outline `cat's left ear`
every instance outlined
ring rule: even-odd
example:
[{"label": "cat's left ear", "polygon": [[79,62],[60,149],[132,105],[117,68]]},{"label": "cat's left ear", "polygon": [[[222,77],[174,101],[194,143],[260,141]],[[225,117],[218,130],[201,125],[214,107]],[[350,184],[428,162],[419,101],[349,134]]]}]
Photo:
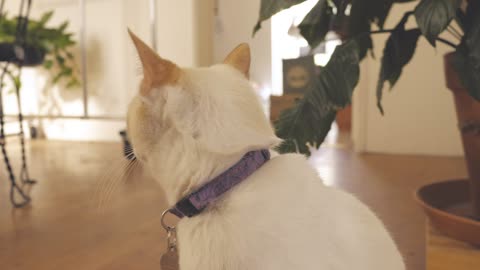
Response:
[{"label": "cat's left ear", "polygon": [[141,86],[140,93],[145,96],[149,94],[152,89],[177,82],[180,73],[180,69],[174,63],[162,58],[152,49],[133,33],[128,28],[128,32],[135,46],[142,65],[144,78],[143,78]]},{"label": "cat's left ear", "polygon": [[248,78],[249,78],[249,73],[251,58],[250,49],[248,44],[244,43],[243,43],[239,45],[228,55],[224,61],[224,63],[234,67],[235,68],[241,72]]}]

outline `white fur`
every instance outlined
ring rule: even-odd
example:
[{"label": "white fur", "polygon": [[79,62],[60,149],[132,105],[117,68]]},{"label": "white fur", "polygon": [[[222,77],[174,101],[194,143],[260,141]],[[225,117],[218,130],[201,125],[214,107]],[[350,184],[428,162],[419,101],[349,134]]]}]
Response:
[{"label": "white fur", "polygon": [[[390,236],[378,218],[365,206],[351,195],[336,189],[324,186],[316,173],[302,156],[295,154],[275,156],[262,167],[198,216],[181,220],[178,226],[180,270],[294,270],[405,270],[402,258]],[[178,85],[161,87],[153,90],[149,97],[136,97],[130,105],[128,119],[128,130],[137,156],[166,191],[168,202],[172,205],[179,199],[233,165],[249,150],[269,147],[279,142],[264,114],[253,90],[241,73],[226,65],[218,65],[209,68],[193,69],[184,69]]]}]

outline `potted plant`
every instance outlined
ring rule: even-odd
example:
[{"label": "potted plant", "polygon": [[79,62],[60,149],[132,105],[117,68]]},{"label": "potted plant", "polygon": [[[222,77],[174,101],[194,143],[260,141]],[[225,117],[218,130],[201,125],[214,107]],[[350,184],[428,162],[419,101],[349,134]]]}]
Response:
[{"label": "potted plant", "polygon": [[[300,32],[313,49],[323,41],[328,31],[334,31],[340,34],[344,43],[337,47],[329,62],[318,76],[316,82],[293,108],[284,111],[275,123],[277,135],[285,140],[277,149],[281,152],[290,152],[297,151],[310,155],[308,145],[320,145],[328,132],[338,110],[351,103],[351,96],[359,78],[359,63],[373,47],[372,34],[388,34],[389,37],[384,48],[377,88],[377,106],[383,115],[381,102],[384,85],[387,81],[392,88],[399,78],[405,65],[413,58],[418,39],[425,37],[434,48],[440,42],[454,50],[445,56],[445,74],[448,88],[452,90],[455,101],[469,175],[469,181],[452,181],[434,184],[421,188],[418,192],[417,197],[433,223],[446,234],[461,240],[480,245],[480,72],[480,0],[419,0],[414,10],[406,12],[394,28],[385,30],[384,23],[393,5],[413,0],[319,0],[298,26]],[[260,29],[261,23],[280,11],[305,1],[303,0],[262,0],[259,19],[254,32]],[[447,31],[459,40],[454,42],[441,38],[440,34]],[[417,27],[409,30],[406,26],[407,20],[412,17],[416,19]],[[453,20],[459,27],[454,27]]]},{"label": "potted plant", "polygon": [[[48,27],[46,25],[53,16],[53,10],[43,14],[39,20],[29,19],[22,17],[9,17],[7,13],[0,14],[0,62],[12,62],[17,65],[28,66],[42,66],[49,71],[52,77],[51,81],[55,84],[63,82],[67,88],[78,86],[80,83],[78,79],[74,60],[73,47],[76,43],[73,39],[73,33],[67,32],[68,21],[63,22],[59,27]],[[10,66],[7,73],[15,83],[15,87],[19,87],[20,81],[17,75],[13,75],[13,71]]]}]

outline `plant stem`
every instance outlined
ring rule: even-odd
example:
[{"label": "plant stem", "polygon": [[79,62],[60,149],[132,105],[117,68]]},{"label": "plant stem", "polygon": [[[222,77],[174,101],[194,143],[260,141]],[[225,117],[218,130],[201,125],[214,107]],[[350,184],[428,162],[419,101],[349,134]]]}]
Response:
[{"label": "plant stem", "polygon": [[438,41],[447,45],[453,48],[453,49],[457,49],[457,45],[456,45],[453,43],[445,39],[441,38],[437,38],[437,42]]},{"label": "plant stem", "polygon": [[[391,33],[395,31],[395,29],[385,29],[383,30],[379,30],[367,32],[364,33],[366,34],[378,34]],[[439,37],[438,36],[436,40],[449,46],[455,49],[457,48],[457,45],[445,39]],[[416,29],[418,29],[417,27]]]},{"label": "plant stem", "polygon": [[395,31],[395,29],[382,29],[384,30],[379,30],[367,32],[366,34],[376,34],[391,33]]}]

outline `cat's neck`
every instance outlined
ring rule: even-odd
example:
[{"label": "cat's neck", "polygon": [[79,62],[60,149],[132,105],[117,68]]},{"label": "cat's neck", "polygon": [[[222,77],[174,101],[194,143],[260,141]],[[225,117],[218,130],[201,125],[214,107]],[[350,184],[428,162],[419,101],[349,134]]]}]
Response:
[{"label": "cat's neck", "polygon": [[158,159],[151,162],[150,169],[154,177],[160,184],[164,190],[169,205],[173,205],[179,200],[197,189],[204,184],[210,181],[232,166],[241,159],[244,153],[240,153],[228,156],[210,153],[202,153],[195,150],[190,152],[183,152],[183,154],[173,154],[169,155],[165,153],[158,155]]}]

